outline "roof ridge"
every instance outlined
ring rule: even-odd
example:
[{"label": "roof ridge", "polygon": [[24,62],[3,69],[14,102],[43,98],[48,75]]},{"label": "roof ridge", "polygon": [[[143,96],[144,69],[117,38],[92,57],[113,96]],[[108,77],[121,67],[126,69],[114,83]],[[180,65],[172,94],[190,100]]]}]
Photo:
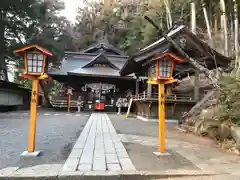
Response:
[{"label": "roof ridge", "polygon": [[105,47],[103,46],[101,45],[103,45],[107,46],[104,48],[112,50],[119,55],[123,55],[124,54],[123,51],[122,51],[111,44],[107,41],[106,40],[102,40],[90,46],[85,49],[84,49],[80,51],[84,53],[96,48],[97,49],[104,47],[103,48]]},{"label": "roof ridge", "polygon": [[[88,55],[95,56],[99,54],[100,53],[90,53],[78,52],[64,51],[64,54],[69,54],[84,55]],[[107,56],[112,57],[116,57],[121,58],[126,57],[127,58],[130,56],[124,55],[117,55],[109,54],[105,54],[106,57],[109,57]]]},{"label": "roof ridge", "polygon": [[107,63],[108,61],[108,63],[110,66],[111,67],[114,69],[118,69],[119,71],[119,68],[112,63],[104,54],[106,52],[102,52],[100,53],[96,56],[89,62],[83,66],[81,67],[84,68],[90,67],[96,63],[99,57],[103,56],[103,58],[104,58]]}]

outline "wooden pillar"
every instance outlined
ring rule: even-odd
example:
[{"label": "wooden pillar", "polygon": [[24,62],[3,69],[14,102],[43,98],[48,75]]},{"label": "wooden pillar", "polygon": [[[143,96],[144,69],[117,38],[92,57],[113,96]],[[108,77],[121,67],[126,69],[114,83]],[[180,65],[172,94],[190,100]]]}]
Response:
[{"label": "wooden pillar", "polygon": [[147,89],[147,97],[151,97],[152,93],[152,84],[148,84]]},{"label": "wooden pillar", "polygon": [[194,100],[198,101],[199,99],[199,91],[200,81],[199,83],[200,76],[199,71],[195,70],[194,81]]},{"label": "wooden pillar", "polygon": [[135,93],[136,95],[139,94],[139,82],[137,78],[136,83],[136,88]]}]

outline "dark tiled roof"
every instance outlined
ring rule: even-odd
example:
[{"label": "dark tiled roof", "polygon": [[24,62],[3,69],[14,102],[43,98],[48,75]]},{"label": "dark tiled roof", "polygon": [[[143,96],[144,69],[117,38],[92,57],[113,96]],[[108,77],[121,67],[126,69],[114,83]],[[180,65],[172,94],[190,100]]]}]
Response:
[{"label": "dark tiled roof", "polygon": [[107,52],[110,51],[114,53],[116,55],[123,55],[124,53],[120,50],[112,45],[105,39],[106,40],[102,40],[95,44],[91,46],[86,49],[81,51],[83,53],[95,53],[102,49],[102,50]]},{"label": "dark tiled roof", "polygon": [[[184,49],[185,53],[186,53],[191,57],[195,59],[198,63],[203,64],[207,61],[206,67],[210,69],[214,69],[215,67],[215,59],[217,62],[217,66],[220,67],[227,68],[231,60],[231,57],[227,57],[221,54],[215,50],[213,49],[204,42],[202,41],[185,26],[181,25],[170,31],[167,35],[172,38],[175,42],[176,43],[180,45],[180,41],[182,37],[186,39],[186,49]],[[154,56],[157,54],[165,52],[173,52],[177,54],[177,55],[181,57],[181,56],[177,51],[177,50],[172,47],[164,37],[160,38],[160,39],[146,47],[142,49],[136,54],[135,54],[126,62],[124,66],[120,71],[121,74],[124,75],[138,71],[145,62],[149,60]],[[189,64],[187,61],[186,63],[181,65],[182,66],[188,65]]]},{"label": "dark tiled roof", "polygon": [[88,75],[92,75],[107,76],[120,76],[119,72],[120,71],[112,68],[106,67],[92,67],[88,68],[78,68],[67,72],[70,74]]},{"label": "dark tiled roof", "polygon": [[[123,66],[128,59],[128,56],[111,55],[105,54],[86,53],[72,52],[65,52],[65,57],[62,62],[60,69],[53,71],[49,72],[50,75],[67,75],[69,74],[82,75],[107,76],[112,77],[110,76],[116,77],[120,77],[119,71]],[[105,58],[104,63],[108,63],[109,62],[110,67],[93,67],[88,65],[90,65],[96,61],[96,57],[99,57],[102,56]],[[102,62],[102,59],[98,60]]]},{"label": "dark tiled roof", "polygon": [[24,90],[31,91],[31,89],[29,89],[20,84],[15,83],[7,81],[0,80],[0,86],[2,89],[6,89],[19,90]]},{"label": "dark tiled roof", "polygon": [[104,54],[104,52],[101,53],[93,58],[90,62],[82,67],[83,68],[88,68],[92,66],[96,63],[97,64],[108,64],[111,68],[119,70],[120,69],[116,66],[110,61],[109,60]]}]

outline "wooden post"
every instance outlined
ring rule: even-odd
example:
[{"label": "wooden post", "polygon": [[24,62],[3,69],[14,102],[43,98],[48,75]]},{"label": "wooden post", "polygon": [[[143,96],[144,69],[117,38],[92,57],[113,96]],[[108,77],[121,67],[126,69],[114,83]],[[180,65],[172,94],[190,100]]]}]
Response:
[{"label": "wooden post", "polygon": [[119,105],[118,110],[118,114],[121,114],[121,107]]},{"label": "wooden post", "polygon": [[191,5],[191,29],[194,34],[196,34],[196,11],[195,2],[192,2]]},{"label": "wooden post", "polygon": [[68,94],[68,111],[70,114],[71,102],[71,96],[72,95]]},{"label": "wooden post", "polygon": [[194,76],[195,74],[194,79],[194,100],[197,101],[199,100],[199,81],[200,75],[198,70],[195,70],[195,72]]},{"label": "wooden post", "polygon": [[35,150],[35,145],[36,127],[37,109],[38,96],[39,92],[39,80],[34,78],[32,82],[32,92],[31,99],[30,116],[30,126],[29,130],[28,145],[28,152],[34,152]]},{"label": "wooden post", "polygon": [[136,88],[135,95],[138,95],[139,93],[139,82],[137,78],[136,83]]},{"label": "wooden post", "polygon": [[161,82],[161,80],[158,86],[159,87],[158,104],[159,102],[158,108],[158,112],[159,120],[158,124],[159,128],[158,127],[159,131],[159,145],[158,149],[160,153],[165,153],[165,105],[164,88],[164,82]]},{"label": "wooden post", "polygon": [[147,97],[149,97],[150,99],[152,92],[152,84],[148,83],[147,90]]}]

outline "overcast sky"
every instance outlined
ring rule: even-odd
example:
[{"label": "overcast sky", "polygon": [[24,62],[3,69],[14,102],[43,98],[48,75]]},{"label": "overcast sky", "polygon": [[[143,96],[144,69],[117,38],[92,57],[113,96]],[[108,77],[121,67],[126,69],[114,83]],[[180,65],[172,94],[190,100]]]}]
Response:
[{"label": "overcast sky", "polygon": [[75,18],[77,14],[77,8],[83,6],[83,1],[85,0],[63,0],[65,3],[65,9],[62,13],[63,16],[68,17],[66,18],[72,22],[74,22]]}]

